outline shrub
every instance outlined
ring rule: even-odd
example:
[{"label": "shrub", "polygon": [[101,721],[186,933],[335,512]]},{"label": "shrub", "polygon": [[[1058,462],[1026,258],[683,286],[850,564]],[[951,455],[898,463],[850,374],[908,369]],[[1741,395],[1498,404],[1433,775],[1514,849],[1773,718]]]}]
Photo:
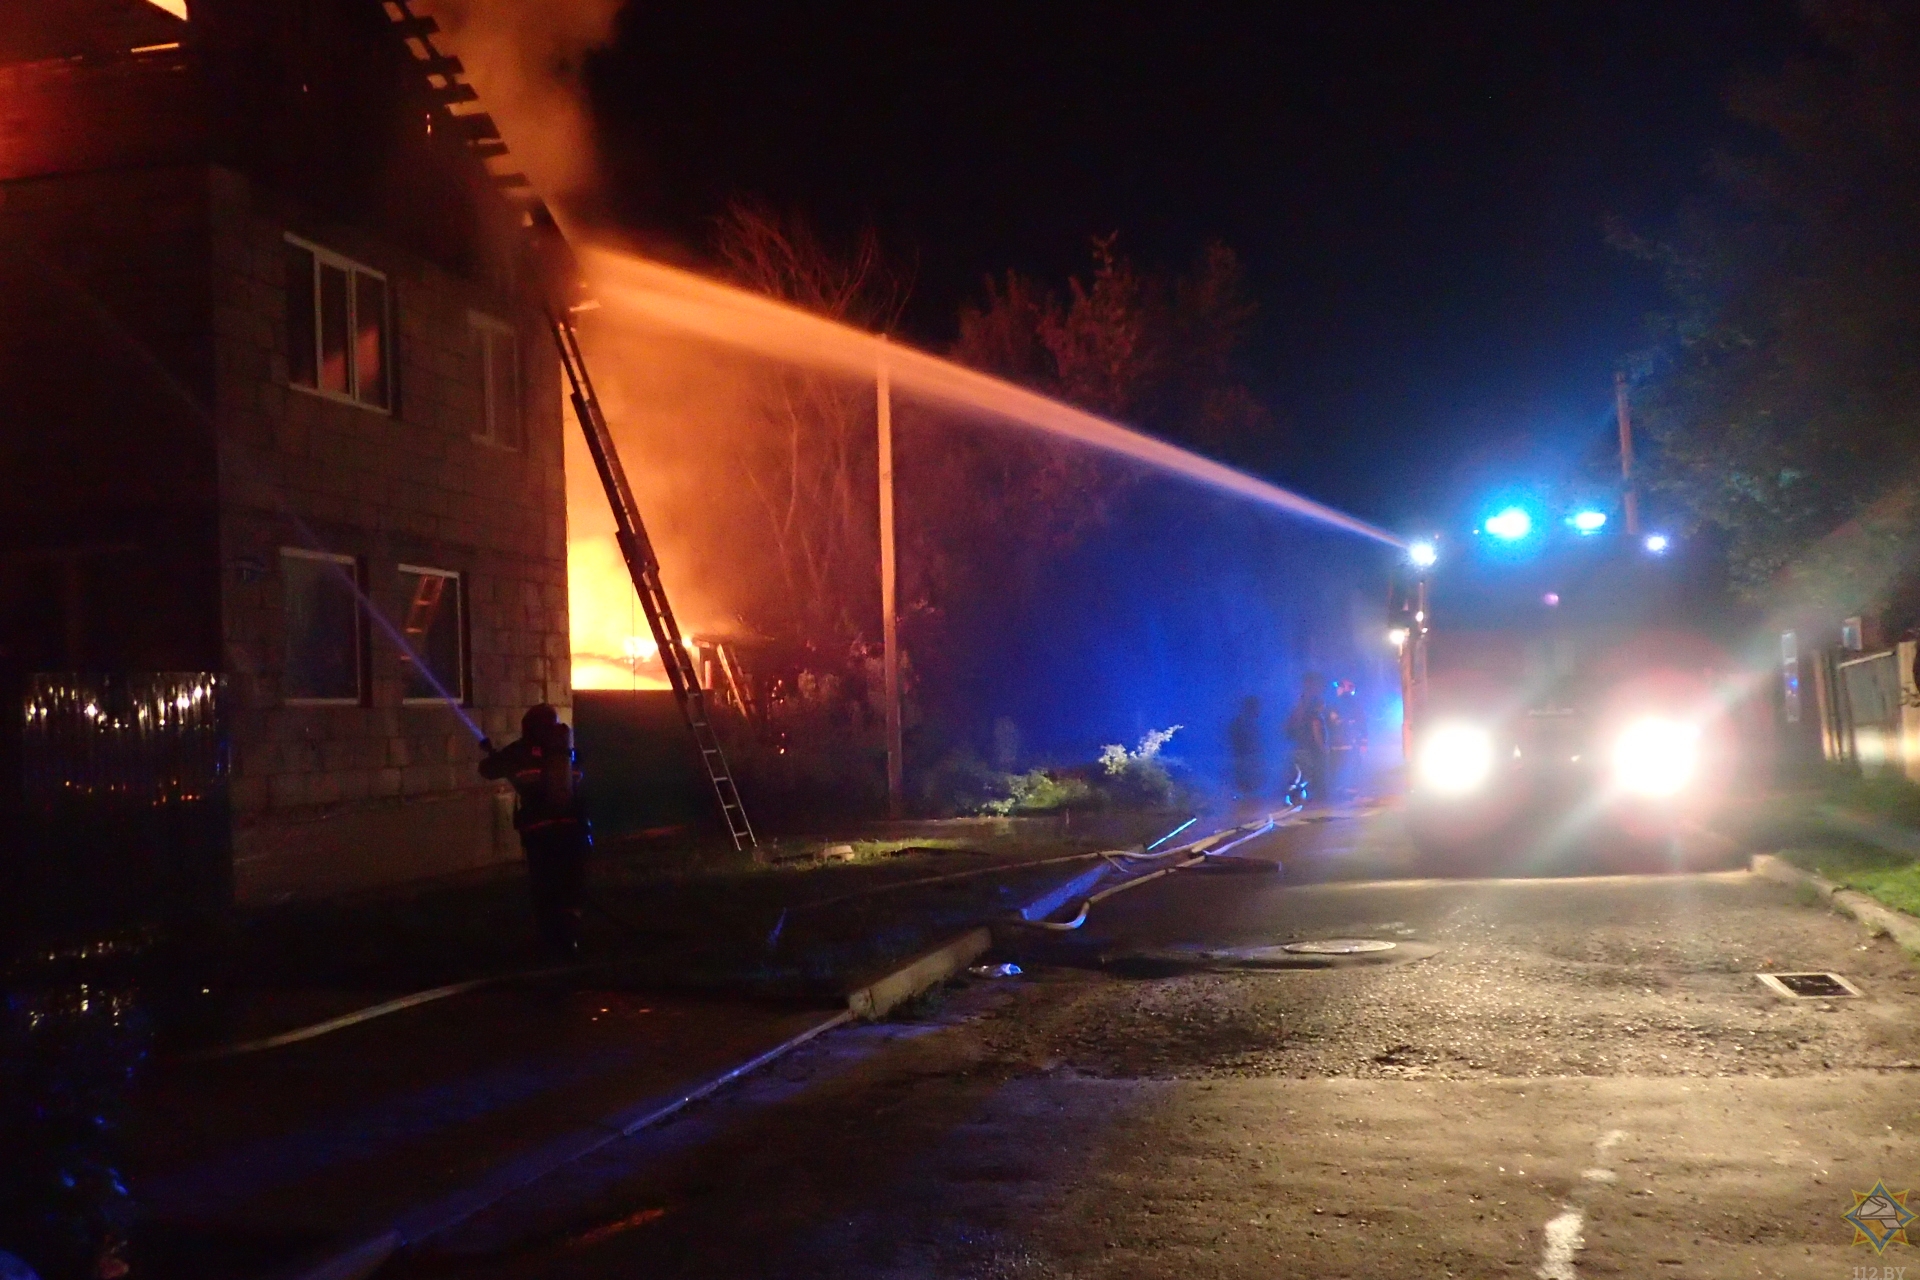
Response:
[{"label": "shrub", "polygon": [[1176,786],[1167,766],[1172,762],[1161,755],[1162,749],[1183,726],[1177,724],[1162,730],[1151,731],[1143,736],[1132,751],[1119,744],[1109,744],[1102,749],[1100,763],[1107,778],[1106,788],[1115,803],[1126,806],[1165,807],[1174,801]]},{"label": "shrub", "polygon": [[982,812],[1002,816],[1018,813],[1048,813],[1093,800],[1093,788],[1083,780],[1072,776],[1056,777],[1041,768],[1007,778],[1008,795],[1003,798],[989,801],[980,808]]}]

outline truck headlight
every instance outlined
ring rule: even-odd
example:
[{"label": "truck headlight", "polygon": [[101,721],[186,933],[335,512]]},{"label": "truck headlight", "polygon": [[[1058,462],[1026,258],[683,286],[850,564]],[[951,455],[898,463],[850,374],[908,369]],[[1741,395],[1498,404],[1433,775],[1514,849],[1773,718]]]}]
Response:
[{"label": "truck headlight", "polygon": [[1627,792],[1650,797],[1672,796],[1686,787],[1693,779],[1699,764],[1699,731],[1696,726],[1663,717],[1648,717],[1629,723],[1616,741],[1613,755],[1614,777],[1619,786]]},{"label": "truck headlight", "polygon": [[1416,778],[1423,788],[1437,794],[1453,796],[1465,795],[1483,786],[1491,775],[1495,754],[1492,734],[1474,725],[1454,723],[1440,725],[1426,735],[1417,752],[1415,764]]}]

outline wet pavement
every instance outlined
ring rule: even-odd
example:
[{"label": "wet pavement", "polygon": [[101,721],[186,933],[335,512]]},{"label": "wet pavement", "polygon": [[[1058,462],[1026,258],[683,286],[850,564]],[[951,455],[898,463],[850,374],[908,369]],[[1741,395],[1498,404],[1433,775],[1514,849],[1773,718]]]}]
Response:
[{"label": "wet pavement", "polygon": [[309,1258],[323,1258],[399,1224],[430,1224],[531,1175],[560,1152],[589,1149],[706,1081],[836,1016],[832,1008],[696,999],[616,989],[580,989],[570,978],[499,985],[352,1026],[312,1040],[210,1061],[163,1061],[142,1083],[129,1136],[133,1157],[127,1172],[142,1209],[141,1256],[151,1275],[209,1280],[270,1274]]},{"label": "wet pavement", "polygon": [[[970,983],[913,1023],[835,1034],[801,1051],[764,1079],[516,1195],[392,1265],[387,1276],[1273,1277],[1278,1276],[1855,1276],[1854,1267],[1907,1261],[1902,1242],[1878,1258],[1841,1216],[1880,1178],[1895,1192],[1920,1184],[1920,970],[1891,944],[1785,888],[1741,871],[1467,880],[1395,878],[1416,870],[1393,812],[1365,812],[1284,831],[1246,851],[1285,870],[1246,865],[1173,876],[1102,903],[1078,933],[1009,935],[1005,952],[1029,966],[1025,978]],[[1760,970],[1836,970],[1864,992],[1860,999],[1785,1000],[1755,978]],[[1393,948],[1277,968],[1275,946],[1343,937],[1393,942]]]}]

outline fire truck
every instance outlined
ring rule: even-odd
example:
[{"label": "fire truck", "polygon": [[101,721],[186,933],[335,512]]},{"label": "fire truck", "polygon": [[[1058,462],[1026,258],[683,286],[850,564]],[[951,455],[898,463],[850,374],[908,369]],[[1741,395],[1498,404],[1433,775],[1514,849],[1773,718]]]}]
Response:
[{"label": "fire truck", "polygon": [[1709,814],[1725,791],[1734,763],[1737,673],[1725,640],[1731,631],[1704,560],[1664,535],[1615,535],[1602,512],[1578,512],[1548,524],[1515,507],[1495,516],[1465,538],[1414,542],[1390,593],[1390,640],[1399,647],[1408,770],[1407,818],[1416,846],[1430,863],[1500,863],[1513,870],[1603,864],[1616,856],[1682,858],[1680,835]]}]

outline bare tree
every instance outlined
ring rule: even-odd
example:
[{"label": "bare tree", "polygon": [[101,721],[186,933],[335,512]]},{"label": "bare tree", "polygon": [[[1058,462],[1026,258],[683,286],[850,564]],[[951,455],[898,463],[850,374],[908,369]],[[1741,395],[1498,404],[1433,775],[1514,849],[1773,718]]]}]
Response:
[{"label": "bare tree", "polygon": [[[743,435],[737,461],[761,518],[782,594],[755,622],[763,630],[819,644],[853,644],[870,635],[877,620],[874,407],[873,386],[791,363],[756,374],[755,422]],[[850,254],[838,255],[825,247],[804,220],[738,201],[719,218],[715,245],[728,276],[744,287],[856,327],[884,331],[896,321],[906,293],[904,278],[887,265],[875,235],[864,233]]]}]

